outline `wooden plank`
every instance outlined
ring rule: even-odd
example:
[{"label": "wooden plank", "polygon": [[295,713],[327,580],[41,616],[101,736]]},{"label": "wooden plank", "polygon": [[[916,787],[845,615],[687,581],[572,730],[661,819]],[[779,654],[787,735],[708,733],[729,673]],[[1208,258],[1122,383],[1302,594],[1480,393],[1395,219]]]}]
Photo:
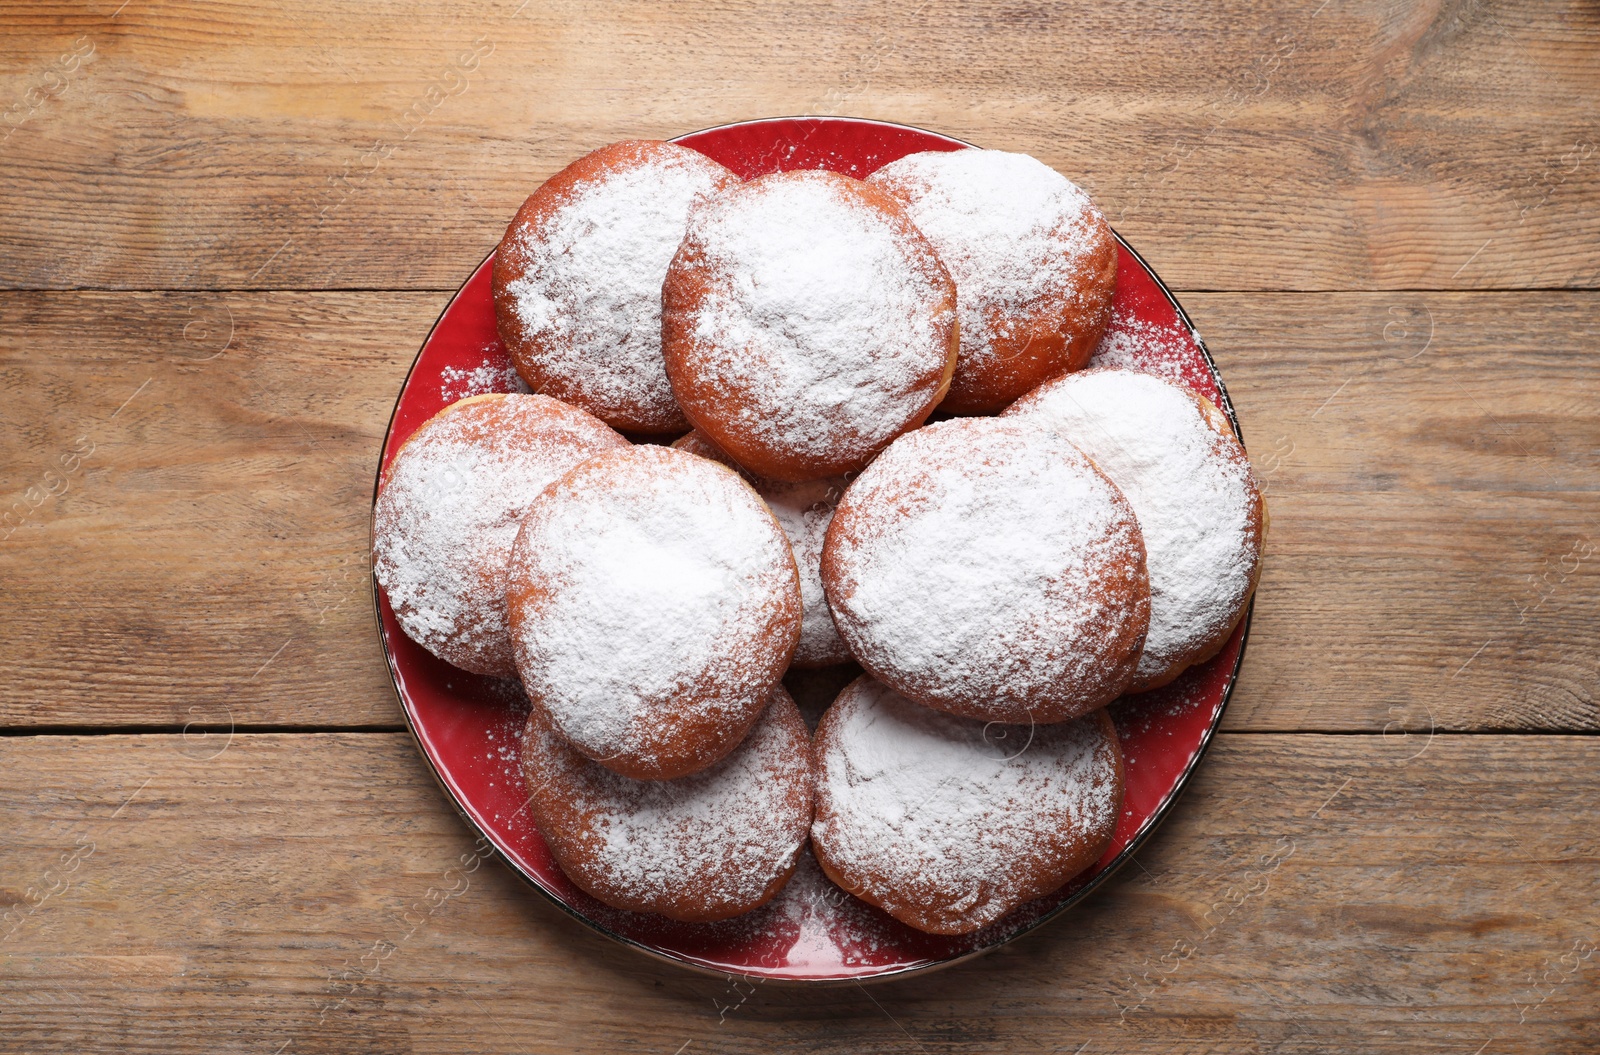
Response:
[{"label": "wooden plank", "polygon": [[[14,399],[6,413],[5,494],[22,523],[0,545],[8,598],[27,614],[3,647],[8,720],[34,724],[394,724],[401,721],[376,635],[370,600],[370,510],[379,448],[402,377],[445,298],[257,294],[240,298],[92,294],[79,297],[12,297],[5,311],[5,378]],[[61,458],[84,449],[75,472]]]},{"label": "wooden plank", "polygon": [[1593,605],[1600,595],[1594,557],[1600,554],[1600,419],[1593,407],[1600,385],[1584,351],[1600,331],[1600,301],[1592,297],[1400,295],[1188,298],[1199,327],[1217,354],[1269,496],[1272,530],[1249,654],[1229,722],[1232,728],[1592,728],[1600,721]]},{"label": "wooden plank", "polygon": [[1600,26],[1583,0],[1542,0],[1510,10],[1493,1],[1306,3],[1189,0],[1129,19],[1087,2],[1005,7],[968,3],[758,5],[724,0],[671,5],[499,0],[467,10],[443,0],[414,0],[381,16],[349,0],[299,0],[271,5],[24,0],[7,5],[0,59],[0,285],[16,288],[451,288],[497,239],[521,199],[546,176],[589,149],[626,136],[667,136],[729,121],[795,113],[854,115],[924,125],[989,146],[1030,151],[1084,183],[1123,232],[1179,287],[1212,289],[1469,288],[1594,285],[1600,280]]},{"label": "wooden plank", "polygon": [[[399,720],[369,612],[368,514],[378,448],[405,369],[447,296],[442,294],[312,293],[188,294],[20,293],[0,295],[0,376],[11,396],[0,420],[0,493],[21,522],[0,544],[0,574],[10,602],[8,632],[0,638],[0,726],[395,725]],[[1185,298],[1217,354],[1268,488],[1273,525],[1249,654],[1228,726],[1233,729],[1597,728],[1594,606],[1600,599],[1597,474],[1600,463],[1600,380],[1584,357],[1600,324],[1600,296],[1573,294],[1281,295],[1199,295]]]},{"label": "wooden plank", "polygon": [[1600,741],[1586,737],[1222,735],[1173,817],[1132,865],[1080,909],[993,955],[937,974],[863,989],[736,984],[656,963],[581,928],[490,861],[472,870],[472,843],[403,734],[241,735],[207,752],[174,736],[14,737],[0,739],[0,895],[11,914],[0,947],[0,1047],[13,1051],[314,1052],[756,1051],[1214,1051],[1537,1052],[1590,1050],[1600,1038],[1596,972]]}]

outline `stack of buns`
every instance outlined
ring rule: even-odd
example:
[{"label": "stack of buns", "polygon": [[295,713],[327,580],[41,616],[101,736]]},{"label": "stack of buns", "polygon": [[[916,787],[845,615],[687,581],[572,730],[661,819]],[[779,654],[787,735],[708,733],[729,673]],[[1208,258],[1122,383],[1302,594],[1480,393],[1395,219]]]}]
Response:
[{"label": "stack of buns", "polygon": [[[657,141],[626,141],[593,152],[545,182],[517,212],[495,257],[493,291],[499,336],[531,394],[476,395],[447,407],[406,439],[386,469],[374,514],[374,572],[403,631],[436,656],[469,672],[519,678],[531,706],[520,750],[531,815],[557,863],[577,886],[610,906],[695,922],[725,919],[764,905],[786,884],[809,846],[829,880],[912,927],[937,934],[965,934],[1058,889],[1107,851],[1121,810],[1124,759],[1105,705],[1124,694],[1157,688],[1218,653],[1243,615],[1258,578],[1266,508],[1229,419],[1199,394],[1148,373],[1087,367],[1110,319],[1118,247],[1101,213],[1076,185],[1027,155],[973,149],[907,155],[862,181],[823,170],[784,172],[745,181],[692,149]],[[782,683],[789,670],[854,663],[861,669],[811,728]]]}]

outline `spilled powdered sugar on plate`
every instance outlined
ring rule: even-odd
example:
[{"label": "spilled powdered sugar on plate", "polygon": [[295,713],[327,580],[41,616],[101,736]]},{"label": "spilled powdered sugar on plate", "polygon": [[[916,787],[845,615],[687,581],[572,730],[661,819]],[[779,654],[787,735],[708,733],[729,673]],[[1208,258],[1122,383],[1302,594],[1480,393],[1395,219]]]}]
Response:
[{"label": "spilled powdered sugar on plate", "polygon": [[584,182],[537,227],[513,229],[501,249],[524,274],[508,284],[519,321],[543,373],[560,381],[543,385],[541,390],[582,406],[612,422],[619,413],[645,417],[662,429],[681,419],[661,359],[661,286],[668,266],[684,234],[685,219],[693,202],[733,179],[726,170],[691,150],[669,146],[670,157],[652,157],[634,166],[610,169],[604,179]]},{"label": "spilled powdered sugar on plate", "polygon": [[775,679],[771,634],[798,604],[795,569],[788,541],[756,494],[726,469],[669,448],[639,446],[593,459],[562,479],[528,513],[511,561],[512,582],[541,584],[514,636],[521,679],[567,737],[595,759],[646,751],[671,714],[692,711],[702,718],[741,727],[763,706]]},{"label": "spilled powdered sugar on plate", "polygon": [[1158,678],[1194,660],[1196,650],[1234,624],[1249,596],[1260,554],[1259,495],[1247,458],[1236,440],[1211,428],[1190,391],[1151,375],[1128,370],[1095,369],[1055,379],[1017,402],[1004,415],[1044,424],[1084,451],[1123,492],[1137,516],[1145,543],[1151,594],[1150,624],[1137,678]]},{"label": "spilled powdered sugar on plate", "polygon": [[1152,374],[1172,382],[1189,385],[1194,384],[1189,374],[1197,357],[1190,334],[1178,322],[1162,325],[1133,317],[1114,316],[1088,366],[1135,370]]},{"label": "spilled powdered sugar on plate", "polygon": [[447,366],[440,371],[440,395],[447,403],[477,395],[492,393],[530,393],[529,388],[496,345],[491,345],[485,352],[483,362],[471,369]]},{"label": "spilled powdered sugar on plate", "polygon": [[[1149,737],[1154,730],[1171,725],[1173,719],[1213,704],[1206,681],[1204,664],[1185,671],[1169,684],[1151,691],[1122,697],[1107,708],[1116,723],[1122,741],[1126,746],[1131,740]],[[1137,761],[1131,754],[1127,754],[1124,761],[1131,769]],[[1163,735],[1172,737],[1169,728]]]},{"label": "spilled powdered sugar on plate", "polygon": [[818,802],[813,837],[827,861],[869,878],[887,903],[921,906],[938,917],[990,924],[1021,902],[1048,892],[1093,861],[1082,859],[1086,849],[1098,854],[1115,823],[1120,800],[1116,750],[1096,716],[1051,726],[998,727],[925,709],[866,677],[845,690],[818,730]]},{"label": "spilled powdered sugar on plate", "polygon": [[676,267],[699,272],[708,288],[695,313],[680,321],[689,346],[682,354],[688,376],[705,390],[704,402],[716,409],[725,430],[755,447],[789,450],[808,457],[838,457],[841,450],[867,457],[929,407],[949,356],[948,333],[954,312],[938,310],[949,280],[926,240],[840,187],[839,177],[792,173],[746,185],[706,202],[694,211]]}]

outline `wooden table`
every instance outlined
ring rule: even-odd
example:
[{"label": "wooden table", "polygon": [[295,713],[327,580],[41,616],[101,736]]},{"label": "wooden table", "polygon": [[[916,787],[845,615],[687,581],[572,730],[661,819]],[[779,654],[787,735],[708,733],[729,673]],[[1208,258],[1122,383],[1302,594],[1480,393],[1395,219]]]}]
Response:
[{"label": "wooden table", "polygon": [[[7,519],[0,526],[0,1050],[35,1052],[1083,1052],[1579,1052],[1600,1047],[1600,758],[1595,605],[1600,598],[1600,369],[1600,14],[1592,0],[1272,0],[1138,4],[599,2],[11,0],[0,13],[0,445]],[[367,524],[378,446],[405,370],[438,312],[531,188],[577,155],[610,141],[792,112],[892,119],[1039,156],[1086,186],[1180,296],[1218,357],[1273,504],[1272,536],[1244,675],[1215,746],[1176,814],[1131,867],[1083,908],[992,956],[933,976],[865,988],[794,989],[698,976],[649,961],[579,927],[490,863],[455,881],[472,843],[405,733],[370,616]]]}]

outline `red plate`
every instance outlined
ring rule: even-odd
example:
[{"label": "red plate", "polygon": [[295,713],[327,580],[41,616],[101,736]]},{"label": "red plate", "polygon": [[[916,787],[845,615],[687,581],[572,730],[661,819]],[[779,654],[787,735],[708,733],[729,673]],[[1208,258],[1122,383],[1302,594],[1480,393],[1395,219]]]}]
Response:
[{"label": "red plate", "polygon": [[[1083,900],[1130,858],[1171,808],[1217,727],[1244,653],[1248,616],[1218,657],[1158,691],[1112,705],[1126,758],[1127,786],[1124,807],[1112,845],[1101,860],[1063,889],[969,936],[941,938],[914,931],[831,885],[810,858],[776,901],[751,915],[720,923],[693,925],[606,908],[575,888],[557,868],[524,809],[526,796],[519,773],[518,736],[527,707],[517,684],[471,675],[437,660],[403,635],[381,590],[374,589],[379,628],[400,701],[422,752],[463,815],[513,869],[559,906],[603,934],[660,957],[702,969],[756,977],[811,981],[881,978],[946,965],[1009,941]],[[968,143],[909,127],[854,119],[792,118],[757,121],[694,132],[675,141],[700,151],[747,178],[778,170],[825,167],[860,178],[911,151],[964,149]],[[478,267],[441,315],[408,374],[385,438],[382,466],[421,423],[453,401],[478,392],[522,390],[497,336],[490,292],[491,256]],[[1137,255],[1121,239],[1114,321],[1097,357],[1180,379],[1234,415],[1216,368],[1182,308]]]}]

